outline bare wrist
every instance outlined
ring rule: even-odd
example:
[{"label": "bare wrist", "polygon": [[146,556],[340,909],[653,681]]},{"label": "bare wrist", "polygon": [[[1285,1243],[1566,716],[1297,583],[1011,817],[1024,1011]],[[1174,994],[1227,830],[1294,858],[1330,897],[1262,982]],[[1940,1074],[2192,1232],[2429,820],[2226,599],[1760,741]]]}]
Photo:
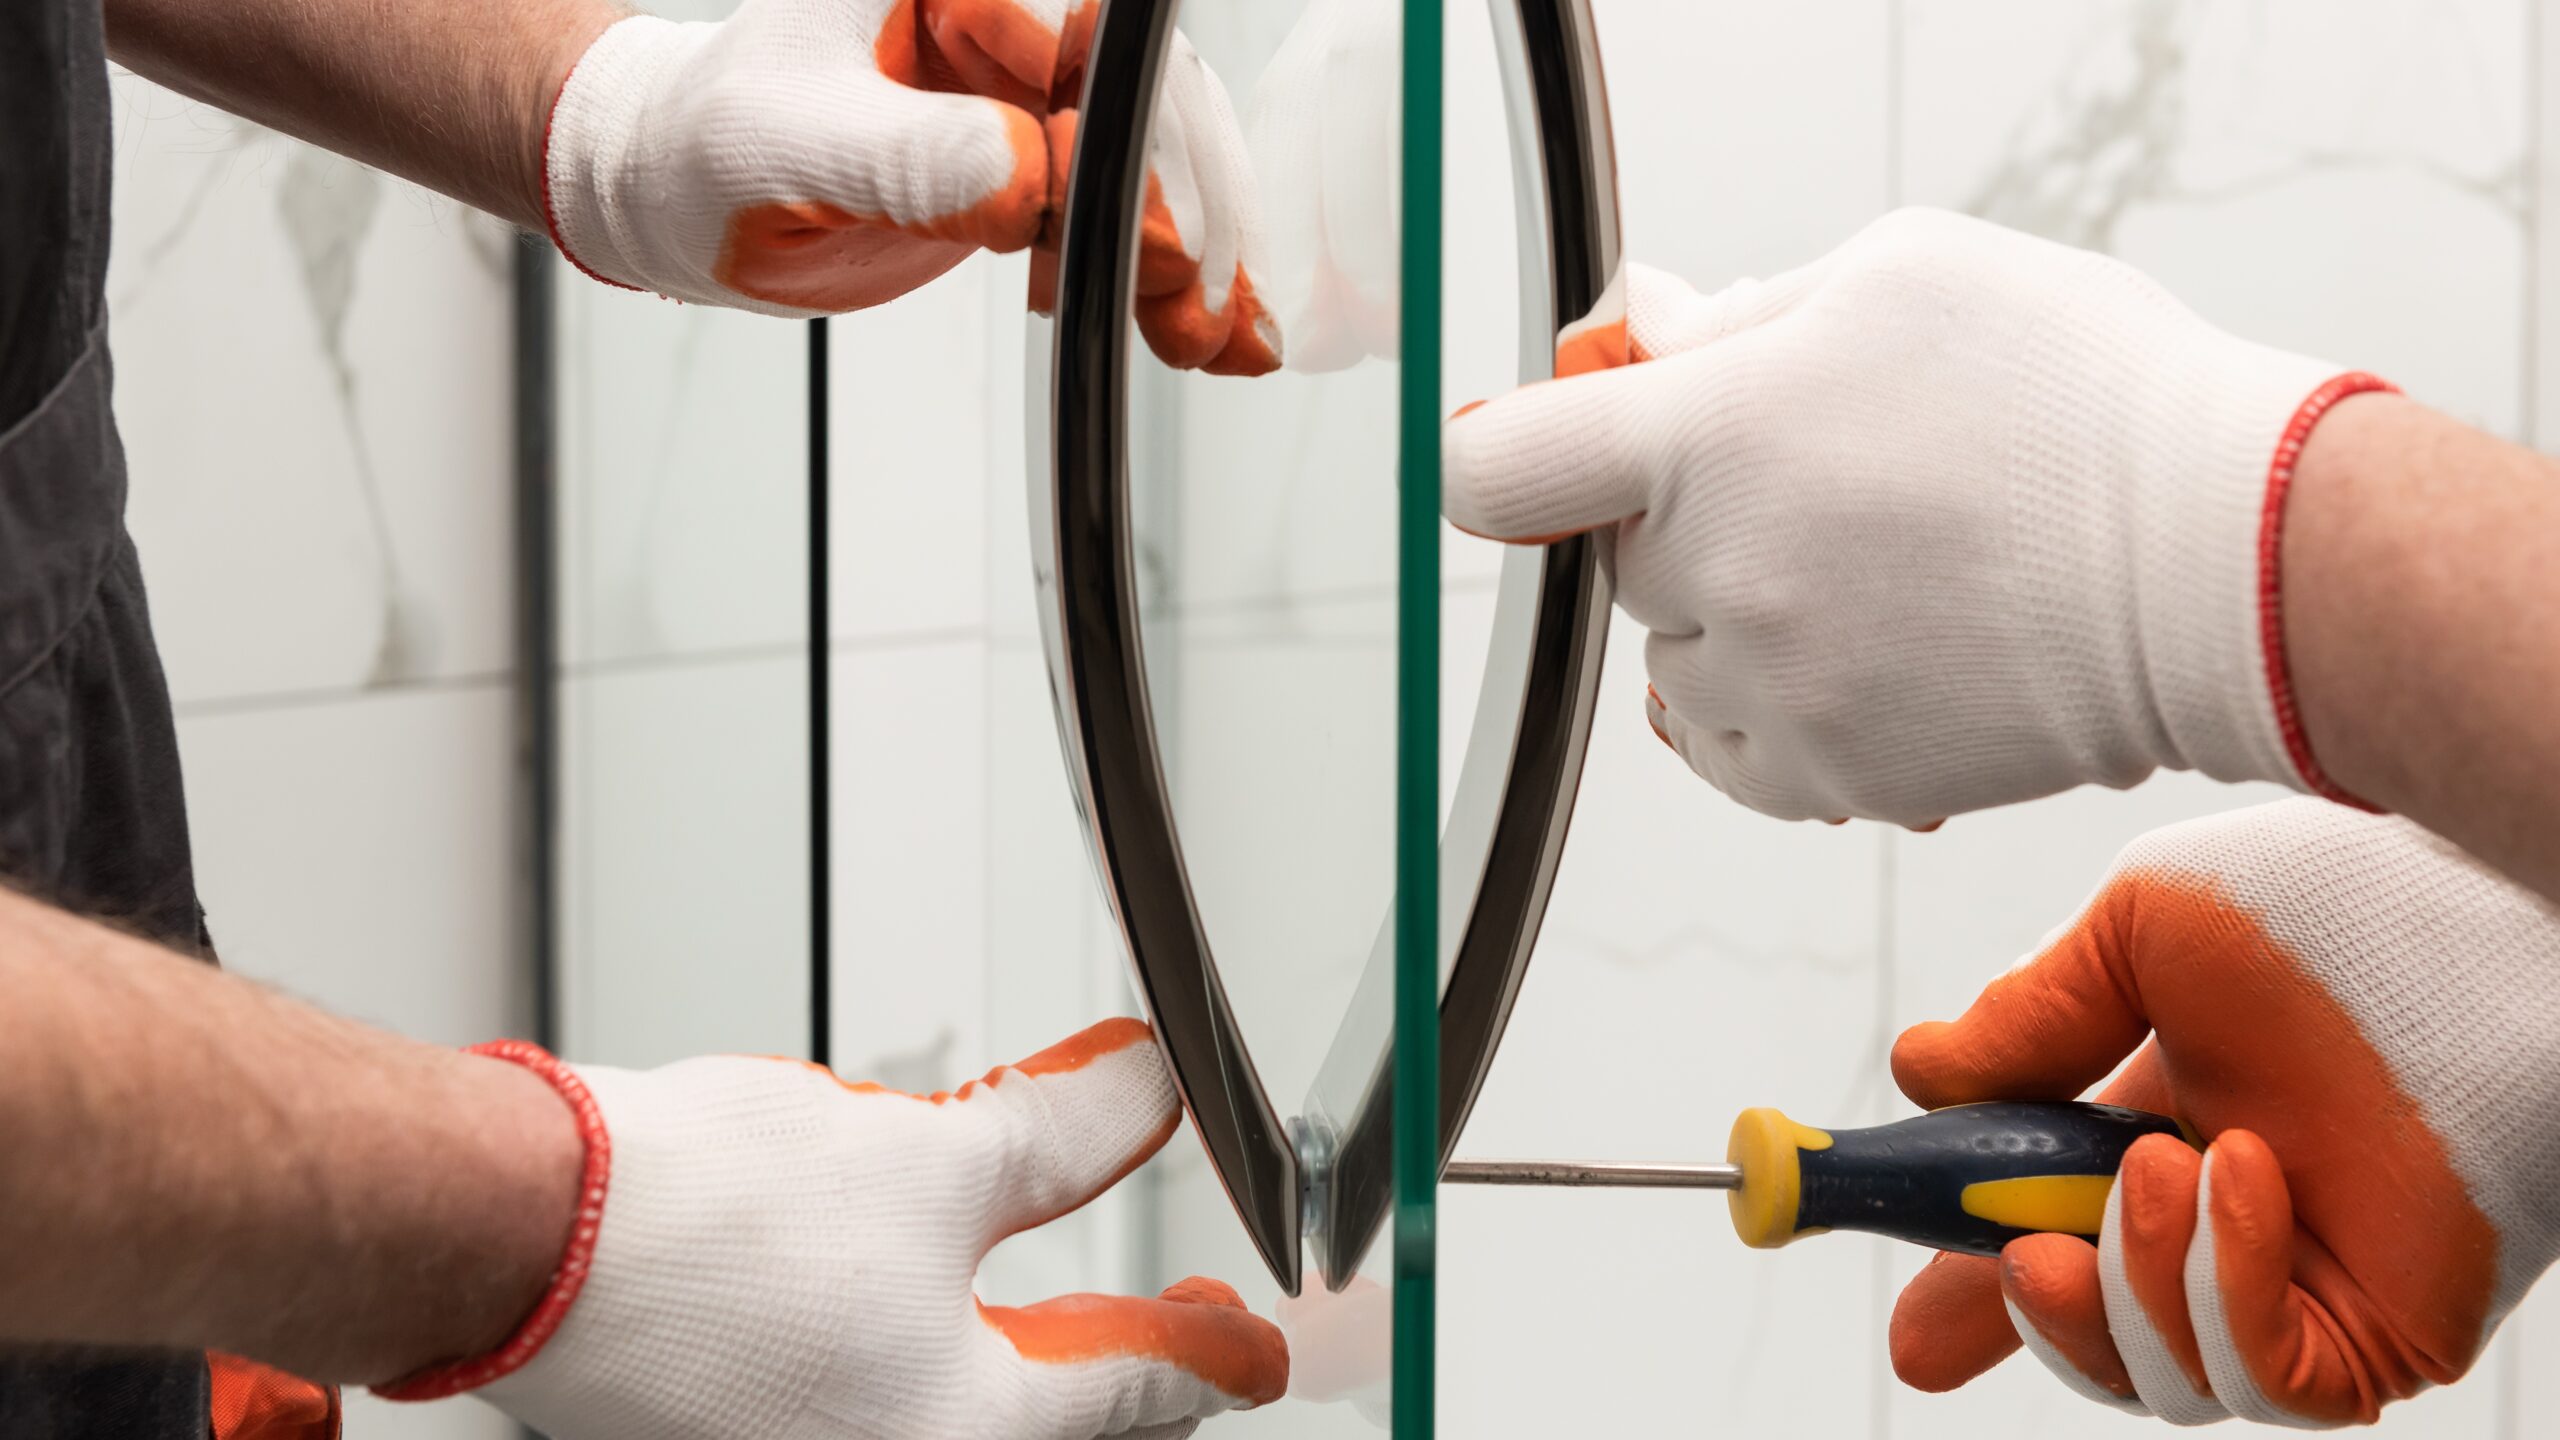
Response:
[{"label": "bare wrist", "polygon": [[2424,408],[2398,394],[2374,393],[2343,400],[2307,435],[2284,504],[2278,565],[2281,579],[2283,656],[2299,727],[2321,770],[2343,790],[2389,809],[2400,787],[2378,754],[2370,753],[2368,729],[2357,723],[2364,688],[2357,630],[2364,581],[2375,578],[2369,568],[2373,521],[2389,509],[2370,491],[2385,478],[2374,457],[2403,448],[2410,429],[2428,418]]},{"label": "bare wrist", "polygon": [[540,42],[529,46],[527,59],[519,70],[512,100],[511,130],[518,136],[515,186],[520,214],[509,218],[547,235],[552,233],[547,195],[547,156],[551,112],[569,75],[594,41],[608,28],[636,12],[626,5],[600,0],[567,0],[557,6],[557,23],[544,28]]},{"label": "bare wrist", "polygon": [[478,1281],[457,1286],[450,1320],[403,1368],[403,1374],[501,1352],[550,1297],[580,1223],[584,1185],[591,1158],[579,1112],[541,1069],[509,1056],[471,1054],[463,1057],[480,1104],[492,1174],[487,1207],[474,1220],[483,1227],[474,1246],[482,1258]]}]

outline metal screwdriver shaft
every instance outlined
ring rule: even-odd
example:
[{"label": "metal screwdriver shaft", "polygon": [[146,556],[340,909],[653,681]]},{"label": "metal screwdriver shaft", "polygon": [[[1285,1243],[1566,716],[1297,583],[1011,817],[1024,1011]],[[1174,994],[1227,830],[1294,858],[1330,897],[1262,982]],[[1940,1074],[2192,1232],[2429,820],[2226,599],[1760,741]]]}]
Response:
[{"label": "metal screwdriver shaft", "polygon": [[1742,1185],[1742,1167],[1731,1164],[1644,1164],[1601,1162],[1500,1161],[1450,1161],[1442,1175],[1444,1183],[1581,1187],[1735,1189]]}]

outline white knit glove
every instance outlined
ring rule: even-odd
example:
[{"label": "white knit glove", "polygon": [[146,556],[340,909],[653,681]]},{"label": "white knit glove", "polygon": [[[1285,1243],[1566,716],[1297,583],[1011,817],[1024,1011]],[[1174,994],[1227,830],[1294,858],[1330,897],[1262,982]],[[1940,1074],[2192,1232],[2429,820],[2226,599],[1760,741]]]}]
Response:
[{"label": "white knit glove", "polygon": [[[802,318],[883,303],[936,277],[979,248],[1014,251],[1042,242],[1064,193],[1072,114],[1093,7],[1049,0],[747,0],[727,21],[687,23],[635,16],[607,28],[569,73],[553,108],[546,147],[546,207],[554,238],[572,261],[599,278],[683,300]],[[1258,240],[1258,200],[1227,99],[1215,76],[1177,38],[1151,143],[1153,190],[1142,246],[1139,322],[1167,363],[1251,374],[1277,367],[1279,338],[1243,276]]]},{"label": "white knit glove", "polygon": [[562,1065],[529,1046],[492,1047],[545,1073],[580,1112],[590,1157],[586,1207],[549,1296],[501,1350],[384,1388],[394,1398],[430,1398],[467,1389],[559,1440],[1078,1440],[1107,1435],[1179,1440],[1208,1415],[1274,1400],[1287,1386],[1282,1336],[1216,1281],[1186,1280],[1155,1300],[1077,1294],[1019,1310],[982,1306],[971,1294],[977,1264],[999,1240],[1074,1210],[1145,1161],[1179,1125],[1174,1091],[1143,1023],[1106,1022],[954,1093],[922,1097],[841,1081],[819,1066],[744,1057],[699,1058],[644,1072]]},{"label": "white knit glove", "polygon": [[2311,426],[2335,399],[2382,382],[2227,336],[2126,265],[1944,212],[1892,213],[1808,268],[1701,297],[1670,276],[1635,268],[1629,298],[1630,368],[1531,386],[1462,414],[1444,433],[1445,506],[1461,529],[1520,542],[1611,526],[1620,605],[1648,628],[1649,720],[1693,769],[1743,804],[1786,819],[1867,817],[1917,825],[2090,782],[2127,787],[2161,766],[2327,790],[2293,716],[2283,670],[2274,541],[2291,460]]},{"label": "white knit glove", "polygon": [[1893,1050],[1896,1079],[1920,1105],[2073,1097],[2152,1041],[2101,1098],[2174,1115],[2210,1144],[2201,1154],[2173,1136],[2148,1137],[2126,1154],[2097,1243],[2050,1233],[2012,1241],[1999,1261],[1942,1255],[1908,1286],[1892,1320],[1895,1368],[1922,1389],[1949,1389],[2026,1342],[2075,1391],[2184,1425],[2228,1416],[2311,1428],[2373,1421],[2383,1405],[2463,1376],[2560,1245],[2560,913],[2411,823],[2302,798],[2168,827],[2134,842],[2081,914],[1952,1023],[1915,1026]]}]

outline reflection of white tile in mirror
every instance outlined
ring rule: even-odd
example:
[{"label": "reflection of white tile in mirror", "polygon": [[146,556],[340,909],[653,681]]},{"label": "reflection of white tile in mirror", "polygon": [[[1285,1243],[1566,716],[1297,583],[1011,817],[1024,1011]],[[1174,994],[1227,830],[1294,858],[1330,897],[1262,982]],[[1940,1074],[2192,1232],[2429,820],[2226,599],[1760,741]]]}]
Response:
[{"label": "reflection of white tile in mirror", "polygon": [[[1525,86],[1525,75],[1505,75],[1507,58],[1496,41],[1495,6],[1505,10],[1499,24],[1507,31],[1516,27],[1508,0],[1448,5],[1445,19],[1442,292],[1442,412],[1503,393],[1524,377],[1548,374],[1543,363],[1528,369],[1529,330],[1552,330],[1548,300],[1551,283],[1540,224],[1524,247],[1521,210],[1542,215],[1544,196],[1536,191],[1537,161],[1522,146],[1534,146],[1524,88],[1517,109],[1506,99],[1511,85]],[[1506,547],[1450,531],[1442,556],[1444,582],[1491,581]]]},{"label": "reflection of white tile in mirror", "polygon": [[1133,416],[1140,426],[1131,479],[1140,488],[1180,472],[1184,496],[1165,541],[1180,546],[1179,604],[1278,603],[1321,595],[1376,594],[1393,583],[1395,383],[1393,328],[1364,322],[1356,347],[1326,349],[1318,295],[1357,290],[1343,305],[1391,317],[1396,305],[1395,166],[1400,12],[1381,0],[1312,0],[1307,5],[1232,5],[1193,1],[1178,16],[1183,29],[1238,102],[1260,184],[1274,312],[1310,331],[1304,360],[1284,327],[1285,369],[1248,382],[1169,373],[1142,352],[1132,363]]},{"label": "reflection of white tile in mirror", "polygon": [[[1193,892],[1236,1014],[1267,1088],[1285,1106],[1305,1092],[1350,1000],[1392,890],[1395,670],[1397,372],[1390,335],[1368,328],[1359,352],[1249,380],[1170,373],[1141,348],[1131,357],[1131,486],[1150,695]],[[1317,270],[1358,282],[1357,305],[1394,307],[1394,167],[1378,158],[1395,150],[1398,9],[1374,0],[1317,0],[1301,7],[1194,3],[1180,13],[1183,29],[1240,103],[1291,277],[1277,279],[1276,311],[1310,314],[1302,289]]]}]

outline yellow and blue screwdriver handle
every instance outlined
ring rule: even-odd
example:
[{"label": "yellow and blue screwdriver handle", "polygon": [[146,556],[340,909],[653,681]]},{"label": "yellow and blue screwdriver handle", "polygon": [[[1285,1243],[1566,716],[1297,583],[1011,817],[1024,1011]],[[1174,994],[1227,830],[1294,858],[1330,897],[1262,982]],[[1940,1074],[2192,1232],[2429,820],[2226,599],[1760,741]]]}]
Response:
[{"label": "yellow and blue screwdriver handle", "polygon": [[1797,1123],[1773,1108],[1743,1111],[1732,1129],[1727,1158],[1737,1172],[1728,1196],[1736,1232],[1747,1245],[1770,1249],[1827,1230],[1865,1231],[1950,1251],[1995,1257],[2009,1241],[2031,1233],[2056,1232],[2096,1237],[2122,1156],[2137,1139],[2154,1134],[2182,1134],[2177,1122],[2161,1114],[2086,1102],[1992,1102],[1947,1108],[1870,1128],[1823,1130]]}]

